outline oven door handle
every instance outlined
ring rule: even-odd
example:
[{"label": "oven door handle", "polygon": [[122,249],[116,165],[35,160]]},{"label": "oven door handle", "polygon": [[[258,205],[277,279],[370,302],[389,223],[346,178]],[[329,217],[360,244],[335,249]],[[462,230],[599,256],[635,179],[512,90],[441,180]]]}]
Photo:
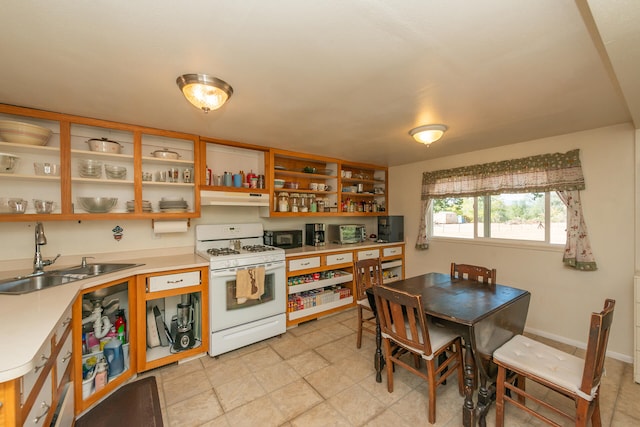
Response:
[{"label": "oven door handle", "polygon": [[253,268],[261,266],[265,266],[265,275],[284,267],[284,261],[279,262],[269,263],[262,265],[251,266],[241,267],[236,267],[219,270],[214,270],[210,271],[210,277],[216,277],[235,276],[236,272],[241,270],[245,270],[249,268]]}]

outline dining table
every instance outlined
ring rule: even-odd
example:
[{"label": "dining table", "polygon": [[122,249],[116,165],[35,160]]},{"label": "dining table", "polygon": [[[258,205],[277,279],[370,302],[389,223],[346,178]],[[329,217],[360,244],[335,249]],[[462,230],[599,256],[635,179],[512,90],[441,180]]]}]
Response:
[{"label": "dining table", "polygon": [[[421,294],[425,313],[432,322],[456,332],[462,337],[464,349],[464,402],[462,408],[464,426],[479,425],[483,427],[487,424],[485,418],[494,396],[494,387],[497,370],[496,365],[491,361],[493,352],[515,335],[522,334],[526,320],[531,295],[528,291],[500,284],[486,284],[445,274],[432,272],[386,284],[386,286],[413,294]],[[376,314],[376,350],[374,358],[377,383],[382,381],[382,369],[385,362],[381,347],[380,325]],[[368,299],[375,313],[375,301],[371,287],[367,292]],[[476,389],[478,390],[477,403],[474,403],[473,397]]]}]

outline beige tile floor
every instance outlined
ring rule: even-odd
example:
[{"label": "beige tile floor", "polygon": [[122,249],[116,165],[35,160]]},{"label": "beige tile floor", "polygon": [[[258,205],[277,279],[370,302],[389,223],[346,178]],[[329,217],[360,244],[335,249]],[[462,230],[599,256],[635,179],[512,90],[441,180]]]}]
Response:
[{"label": "beige tile floor", "polygon": [[[427,424],[426,419],[428,389],[423,380],[401,368],[396,369],[393,393],[388,393],[384,374],[382,383],[376,383],[373,362],[375,343],[372,335],[365,334],[361,350],[355,346],[356,310],[349,310],[289,330],[286,334],[227,353],[216,359],[206,356],[184,363],[156,369],[144,375],[156,375],[165,425],[170,426],[375,426],[404,427]],[[608,358],[601,393],[602,425],[618,427],[640,425],[640,386],[632,381],[633,365]],[[460,426],[462,398],[458,394],[456,380],[453,376],[449,383],[438,390],[436,426]],[[505,425],[509,427],[542,425],[538,421],[507,406]],[[568,352],[581,355],[581,350],[561,344],[551,343]],[[495,406],[491,406],[486,425],[495,425]],[[528,382],[528,389],[532,390],[535,385]]]}]

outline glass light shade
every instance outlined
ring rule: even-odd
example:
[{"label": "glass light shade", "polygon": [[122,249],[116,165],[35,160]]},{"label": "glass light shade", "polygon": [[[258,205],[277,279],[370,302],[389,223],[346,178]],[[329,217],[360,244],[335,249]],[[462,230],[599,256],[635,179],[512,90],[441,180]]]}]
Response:
[{"label": "glass light shade", "polygon": [[432,125],[426,125],[414,128],[408,132],[416,141],[426,145],[429,145],[434,142],[440,139],[448,128],[447,126],[439,124]]},{"label": "glass light shade", "polygon": [[231,96],[234,93],[232,87],[222,80],[202,74],[186,74],[179,77],[176,82],[179,87],[188,101],[196,107],[206,112],[220,108]]}]

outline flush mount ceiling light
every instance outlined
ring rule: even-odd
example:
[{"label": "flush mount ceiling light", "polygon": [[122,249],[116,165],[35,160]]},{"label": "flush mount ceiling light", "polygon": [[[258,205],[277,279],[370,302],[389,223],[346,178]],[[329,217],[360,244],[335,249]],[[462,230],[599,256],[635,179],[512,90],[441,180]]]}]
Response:
[{"label": "flush mount ceiling light", "polygon": [[446,125],[438,124],[428,125],[420,126],[410,130],[409,133],[416,141],[428,146],[432,143],[440,139],[448,128]]},{"label": "flush mount ceiling light", "polygon": [[206,113],[219,108],[230,98],[233,93],[233,88],[223,80],[203,74],[186,74],[177,78],[176,82],[186,98],[189,102]]}]

